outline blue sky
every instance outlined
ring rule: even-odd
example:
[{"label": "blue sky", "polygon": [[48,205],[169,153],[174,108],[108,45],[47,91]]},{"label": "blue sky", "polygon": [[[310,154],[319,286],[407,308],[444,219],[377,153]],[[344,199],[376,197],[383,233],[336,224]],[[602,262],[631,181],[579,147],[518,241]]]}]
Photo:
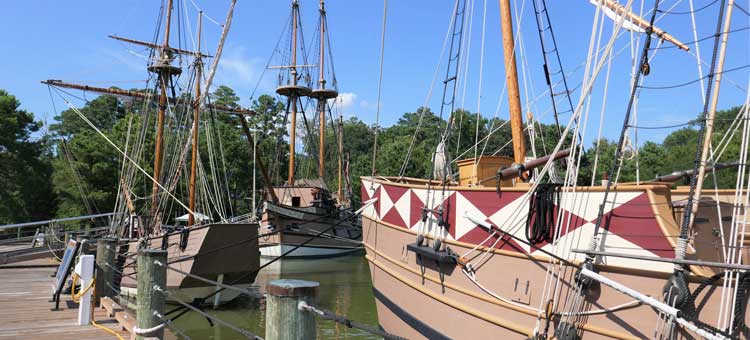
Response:
[{"label": "blue sky", "polygon": [[[101,86],[115,85],[126,88],[143,86],[146,76],[143,50],[106,38],[111,34],[146,40],[152,40],[160,0],[104,1],[83,0],[73,1],[35,0],[5,2],[0,28],[4,35],[5,52],[0,57],[0,86],[22,100],[22,107],[49,121],[54,115],[52,100],[40,80],[59,79]],[[455,2],[446,0],[389,1],[383,85],[381,125],[391,125],[403,114],[424,105]],[[327,0],[328,16],[343,113],[371,124],[375,119],[379,54],[383,1]],[[225,84],[234,88],[247,105],[253,88],[259,83],[259,93],[273,93],[274,74],[270,70],[263,79],[258,80],[289,14],[288,0],[239,0],[221,66],[214,84]],[[498,116],[507,119],[507,105],[503,89],[504,73],[497,1],[487,1],[483,67],[480,62],[484,0],[474,0],[471,48],[463,52],[469,59],[466,93],[457,100],[474,113],[479,107],[484,116],[493,116],[500,101]],[[569,79],[572,87],[581,82],[595,10],[587,0],[548,1],[564,67],[569,72],[578,69]],[[668,90],[643,90],[638,105],[638,124],[644,126],[679,124],[694,118],[703,109],[699,82],[689,86]],[[615,42],[615,51],[621,51],[613,61],[605,110],[604,137],[617,138],[629,94],[630,34],[624,34]],[[541,67],[541,54],[530,0],[514,0],[524,46],[522,59],[519,52],[519,71],[527,70],[527,81],[521,84],[522,102],[526,103],[524,85],[529,86],[530,97],[538,97],[546,88]],[[687,82],[698,78],[695,56],[676,49],[664,49],[653,58],[646,85],[657,86]],[[725,74],[718,107],[726,108],[744,103],[748,82],[749,68]],[[182,0],[177,10],[188,13],[191,30],[195,30],[196,6],[200,6],[210,18],[223,23],[229,0]],[[748,30],[730,34],[726,69],[750,65]],[[694,39],[689,15],[670,14],[656,24],[686,43]],[[597,134],[605,75],[604,71],[596,84],[586,134],[588,142]],[[696,14],[698,38],[714,33],[718,6],[714,5]],[[302,16],[306,39],[311,40],[317,17],[317,1],[302,0]],[[214,51],[221,29],[208,18],[203,23],[209,51]],[[687,12],[690,0],[664,0],[661,8]],[[670,130],[641,130],[639,140],[661,140]],[[437,112],[442,88],[440,81],[445,71],[441,69],[429,106]],[[739,29],[750,25],[748,15],[736,10],[731,27]],[[538,117],[549,108],[549,100],[543,95],[541,100],[530,108]],[[708,64],[713,40],[701,42],[701,58]],[[605,21],[603,46],[609,37],[612,21]],[[479,68],[483,68],[481,101],[479,95]],[[713,0],[694,0],[697,9]],[[739,5],[750,9],[750,1],[740,0]],[[184,47],[191,48],[190,38],[185,38]],[[650,9],[654,2],[645,1],[645,8]],[[575,104],[581,94],[577,91],[573,97]],[[637,13],[642,1],[634,1]],[[541,120],[551,122],[548,113]],[[57,109],[64,105],[57,99]]]}]

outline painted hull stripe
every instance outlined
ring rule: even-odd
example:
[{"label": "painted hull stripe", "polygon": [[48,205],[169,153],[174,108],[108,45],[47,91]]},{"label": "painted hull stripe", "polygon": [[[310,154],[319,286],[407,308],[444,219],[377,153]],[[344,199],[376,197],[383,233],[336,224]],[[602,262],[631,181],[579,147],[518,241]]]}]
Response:
[{"label": "painted hull stripe", "polygon": [[383,294],[373,286],[374,297],[379,301],[400,319],[412,328],[428,339],[433,340],[452,340],[448,337],[417,318],[399,306]]}]

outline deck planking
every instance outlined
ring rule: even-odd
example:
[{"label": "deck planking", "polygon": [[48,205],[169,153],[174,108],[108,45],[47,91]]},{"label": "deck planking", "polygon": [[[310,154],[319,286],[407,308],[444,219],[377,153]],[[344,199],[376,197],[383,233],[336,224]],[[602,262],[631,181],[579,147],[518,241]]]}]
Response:
[{"label": "deck planking", "polygon": [[[83,340],[116,339],[114,335],[90,325],[78,326],[77,321],[78,310],[77,304],[73,303],[69,295],[61,295],[60,311],[50,311],[54,304],[47,301],[52,297],[51,288],[53,280],[51,276],[55,269],[47,266],[57,263],[49,259],[39,259],[35,260],[16,263],[11,267],[0,266],[0,340],[18,339],[41,340],[58,339],[62,340],[75,339]],[[130,334],[121,330],[119,324],[112,318],[107,316],[105,310],[97,307],[94,311],[94,320],[101,325],[116,331],[125,339],[130,339]]]}]

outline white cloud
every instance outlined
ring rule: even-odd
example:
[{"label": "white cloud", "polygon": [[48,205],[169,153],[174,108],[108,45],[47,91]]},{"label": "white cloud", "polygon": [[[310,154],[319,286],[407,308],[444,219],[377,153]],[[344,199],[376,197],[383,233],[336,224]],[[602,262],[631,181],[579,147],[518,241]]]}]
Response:
[{"label": "white cloud", "polygon": [[110,60],[114,60],[118,64],[123,65],[131,71],[138,72],[143,74],[148,63],[148,59],[147,52],[130,50],[130,49],[124,51],[120,49],[103,48],[98,51],[105,56],[104,60],[110,59],[105,63],[101,63],[103,67],[105,65],[109,66]]},{"label": "white cloud", "polygon": [[338,111],[345,117],[350,117],[355,115],[353,108],[355,103],[358,96],[356,93],[348,92],[341,92],[336,99],[336,106]]},{"label": "white cloud", "polygon": [[258,88],[255,97],[265,93],[273,93],[273,77],[268,73],[264,75],[263,79],[259,79],[263,73],[264,63],[262,58],[250,56],[244,46],[227,46],[220,60],[219,65],[213,84],[214,88],[219,85],[226,85],[233,88],[240,98],[242,103],[247,105],[251,94],[257,84]]}]

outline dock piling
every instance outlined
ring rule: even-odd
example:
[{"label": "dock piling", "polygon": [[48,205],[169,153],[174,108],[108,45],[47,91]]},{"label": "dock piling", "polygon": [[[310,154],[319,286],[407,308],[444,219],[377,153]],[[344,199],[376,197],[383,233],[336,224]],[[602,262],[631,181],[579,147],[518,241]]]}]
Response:
[{"label": "dock piling", "polygon": [[165,294],[156,290],[166,290],[166,275],[167,251],[158,249],[139,249],[137,259],[137,307],[136,311],[137,321],[137,328],[143,330],[152,329],[157,328],[149,334],[140,335],[136,334],[136,340],[143,340],[152,337],[162,339],[164,334],[163,328],[156,327],[163,323],[154,312],[158,312],[159,315],[164,315],[165,299]]},{"label": "dock piling", "polygon": [[113,238],[104,238],[99,240],[97,244],[96,263],[95,299],[95,303],[99,304],[102,297],[111,297],[115,295],[111,287],[114,287],[114,273],[113,268],[115,264],[116,245],[117,240]]},{"label": "dock piling", "polygon": [[314,304],[318,293],[319,283],[310,281],[282,279],[269,282],[267,286],[266,317],[266,340],[303,340],[316,338],[316,324],[315,315],[299,308],[300,302],[303,301],[308,304]]}]

